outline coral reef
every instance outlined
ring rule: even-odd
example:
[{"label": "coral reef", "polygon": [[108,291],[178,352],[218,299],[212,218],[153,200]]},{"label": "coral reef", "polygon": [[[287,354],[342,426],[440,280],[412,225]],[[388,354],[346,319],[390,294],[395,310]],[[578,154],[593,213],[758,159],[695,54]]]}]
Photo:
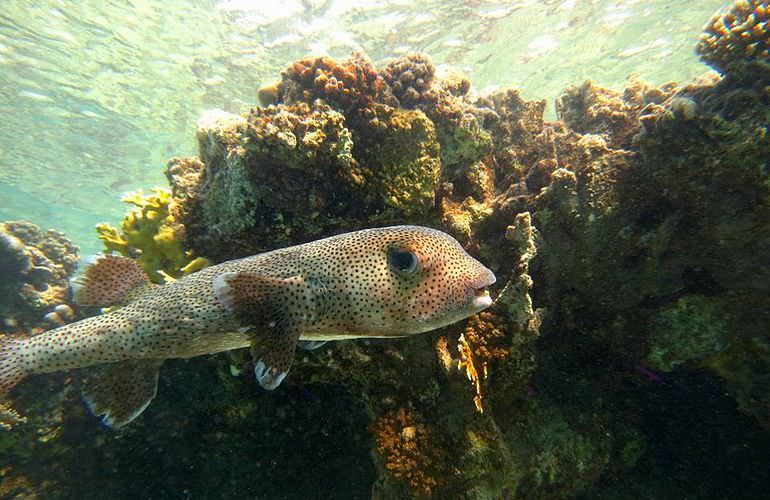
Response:
[{"label": "coral reef", "polygon": [[632,79],[622,95],[607,89],[601,88],[588,81],[579,86],[569,87],[556,101],[557,116],[572,130],[581,134],[594,134],[602,136],[609,147],[614,149],[629,148],[633,137],[638,131],[639,114],[644,107],[651,104],[660,104],[671,96],[676,87],[673,83],[659,87],[650,87],[638,79]]},{"label": "coral reef", "polygon": [[174,202],[170,190],[163,188],[155,188],[152,194],[145,195],[141,190],[124,196],[121,200],[136,207],[128,212],[122,223],[120,230],[108,224],[99,224],[96,229],[108,252],[116,251],[122,255],[134,258],[148,274],[153,282],[160,283],[200,269],[208,264],[202,257],[193,257],[193,253],[183,249],[182,242],[184,237],[183,228],[175,219],[172,206]]},{"label": "coral reef", "polygon": [[[350,477],[350,496],[462,498],[541,498],[594,497],[591,488],[643,466],[660,443],[657,423],[644,420],[662,404],[652,396],[667,394],[664,404],[675,407],[692,386],[706,399],[720,393],[734,407],[723,410],[757,435],[770,428],[768,316],[770,303],[770,188],[766,124],[770,121],[770,69],[759,61],[735,71],[726,58],[739,57],[725,49],[710,49],[719,68],[730,66],[731,76],[654,87],[634,78],[622,93],[587,82],[570,88],[557,100],[558,121],[544,120],[545,101],[525,101],[515,89],[476,98],[466,78],[439,76],[427,56],[408,54],[377,71],[363,55],[339,62],[327,57],[302,59],[284,71],[281,81],[260,91],[264,107],[240,116],[218,111],[207,114],[198,125],[199,157],[171,159],[165,171],[172,189],[129,198],[137,207],[124,221],[123,230],[100,228],[108,247],[137,259],[150,271],[178,272],[196,255],[225,260],[352,229],[394,223],[422,223],[447,230],[496,273],[495,306],[454,326],[395,342],[380,338],[337,343],[299,354],[280,391],[255,395],[250,356],[239,352],[166,364],[158,402],[118,439],[94,432],[66,375],[56,381],[65,389],[15,398],[29,418],[0,437],[6,462],[37,491],[81,492],[61,472],[47,479],[34,464],[41,458],[71,466],[86,455],[95,475],[137,462],[122,449],[151,450],[154,457],[111,483],[110,494],[140,478],[153,484],[153,495],[186,490],[205,496],[287,496],[308,467]],[[0,236],[0,264],[22,284],[32,268],[22,236]],[[147,469],[157,462],[156,449],[177,450],[185,463],[164,463],[183,477]],[[733,461],[729,472],[752,477],[763,457]],[[693,385],[693,373],[713,379],[708,389]],[[760,3],[738,2],[734,9],[763,9]],[[342,488],[332,483],[325,492],[338,497]],[[748,15],[735,11],[729,16],[748,24]]]},{"label": "coral reef", "polygon": [[722,73],[728,72],[731,64],[753,61],[762,61],[767,62],[770,57],[770,8],[766,0],[738,0],[715,15],[708,21],[696,49],[703,61]]},{"label": "coral reef", "polygon": [[78,247],[71,243],[63,234],[53,230],[44,232],[37,226],[28,222],[0,222],[0,274],[3,278],[0,284],[0,318],[4,320],[3,331],[22,331],[37,327],[46,326],[45,315],[51,313],[57,315],[48,317],[55,321],[61,312],[65,320],[71,320],[73,315],[69,306],[70,292],[68,280],[74,273],[78,259]]}]

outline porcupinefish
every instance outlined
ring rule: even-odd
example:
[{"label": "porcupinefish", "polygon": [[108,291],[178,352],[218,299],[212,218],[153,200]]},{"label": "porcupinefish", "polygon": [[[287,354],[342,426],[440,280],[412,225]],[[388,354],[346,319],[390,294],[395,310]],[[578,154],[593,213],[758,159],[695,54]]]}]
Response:
[{"label": "porcupinefish", "polygon": [[313,350],[329,340],[369,337],[401,337],[425,332],[457,322],[490,306],[493,302],[486,288],[496,281],[493,273],[468,254],[454,238],[438,230],[416,226],[398,226],[362,230],[214,265],[162,286],[151,284],[143,270],[130,258],[103,255],[85,270],[73,297],[77,304],[112,308],[107,312],[30,337],[0,337],[0,395],[8,391],[26,375],[89,367],[82,393],[92,412],[110,427],[120,428],[136,418],[156,395],[159,369],[165,358],[185,358],[247,347],[253,349],[255,378],[264,389],[275,389],[287,375],[297,346]]}]

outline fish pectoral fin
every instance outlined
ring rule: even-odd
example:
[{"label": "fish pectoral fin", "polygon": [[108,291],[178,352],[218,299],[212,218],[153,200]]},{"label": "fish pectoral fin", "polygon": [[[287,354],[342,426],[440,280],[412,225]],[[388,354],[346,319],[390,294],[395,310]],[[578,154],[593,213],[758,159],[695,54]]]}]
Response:
[{"label": "fish pectoral fin", "polygon": [[285,278],[265,276],[247,272],[228,272],[215,277],[212,284],[215,295],[224,308],[231,312],[244,327],[249,327],[252,352],[255,360],[255,376],[260,385],[267,390],[272,390],[279,386],[289,371],[301,332],[303,323],[311,320],[315,311],[313,301],[309,300],[309,289],[301,276]]},{"label": "fish pectoral fin", "polygon": [[315,341],[310,340],[308,341],[299,341],[298,345],[301,349],[306,350],[313,350],[317,349],[321,347],[327,343],[327,341],[319,341],[321,340]]},{"label": "fish pectoral fin", "polygon": [[98,255],[72,282],[74,293],[74,302],[79,305],[86,306],[106,307],[126,304],[158,286],[151,283],[147,275],[137,262],[130,258],[113,255]]},{"label": "fish pectoral fin", "polygon": [[218,301],[229,311],[238,317],[244,325],[250,325],[257,326],[263,323],[275,323],[288,312],[291,303],[297,308],[305,301],[306,286],[303,278],[299,276],[284,278],[264,276],[255,273],[241,272],[226,272],[215,277],[212,284],[214,293]]},{"label": "fish pectoral fin", "polygon": [[255,361],[255,376],[260,386],[267,390],[272,390],[279,386],[288,373],[292,363],[300,335],[300,330],[292,326],[283,326],[278,323],[273,326],[267,328],[259,334],[252,335],[251,348]]},{"label": "fish pectoral fin", "polygon": [[131,422],[143,412],[156,395],[159,375],[159,369],[163,361],[158,359],[141,359],[125,361],[89,368],[83,382],[82,395],[92,413],[96,416],[103,416],[102,421],[106,426],[115,429],[121,428]]}]

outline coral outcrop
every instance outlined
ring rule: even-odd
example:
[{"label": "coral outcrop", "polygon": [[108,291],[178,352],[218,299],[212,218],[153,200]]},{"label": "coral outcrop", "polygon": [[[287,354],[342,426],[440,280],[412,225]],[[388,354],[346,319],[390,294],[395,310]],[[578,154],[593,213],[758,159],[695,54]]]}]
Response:
[{"label": "coral outcrop", "polygon": [[769,151],[761,126],[768,121],[768,97],[764,90],[770,81],[770,72],[757,70],[751,83],[732,79],[699,81],[689,86],[663,88],[664,101],[650,102],[639,111],[618,107],[619,112],[638,114],[636,131],[627,150],[612,150],[604,133],[587,143],[588,134],[574,142],[565,137],[556,143],[559,156],[568,158],[569,143],[588,146],[584,159],[552,173],[552,183],[539,197],[535,216],[543,241],[543,286],[555,320],[564,325],[592,325],[587,329],[615,347],[621,355],[646,359],[654,369],[668,371],[680,366],[701,366],[715,371],[733,388],[739,404],[767,426],[768,418],[766,399],[742,394],[758,382],[734,367],[738,357],[751,366],[766,366],[765,337],[754,312],[768,308],[765,266],[760,263],[770,256],[769,240],[770,196],[765,165]]},{"label": "coral outcrop", "polygon": [[[487,166],[475,165],[466,176],[462,166],[470,167],[491,149],[491,139],[469,110],[472,106],[443,88],[433,78],[434,66],[423,56],[408,56],[391,64],[382,77],[363,56],[357,55],[341,63],[327,57],[304,59],[287,68],[270,107],[253,110],[244,117],[218,112],[209,113],[198,124],[199,159],[180,159],[169,166],[168,175],[174,191],[184,192],[184,207],[179,211],[190,247],[215,258],[266,249],[296,241],[304,241],[330,231],[357,227],[368,220],[390,223],[407,220],[428,220],[439,215],[434,209],[441,192],[439,184],[442,177],[458,181],[457,194],[473,193],[482,198],[488,194]],[[415,99],[409,109],[395,107],[394,89],[387,83],[396,78],[446,101],[443,113],[452,118],[446,122],[441,114],[436,115],[435,96]]]}]

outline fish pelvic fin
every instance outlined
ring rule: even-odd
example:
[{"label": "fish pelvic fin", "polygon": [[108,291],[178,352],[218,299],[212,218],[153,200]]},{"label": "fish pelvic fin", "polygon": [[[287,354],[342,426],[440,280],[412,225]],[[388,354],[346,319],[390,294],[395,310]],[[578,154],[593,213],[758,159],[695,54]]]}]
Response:
[{"label": "fish pelvic fin", "polygon": [[298,345],[301,349],[309,351],[315,350],[321,347],[327,343],[327,341],[319,340],[309,340],[305,341],[299,341]]},{"label": "fish pelvic fin", "polygon": [[263,389],[272,390],[278,387],[288,374],[292,363],[300,335],[300,331],[290,326],[276,324],[267,326],[263,331],[255,332],[251,338],[251,351],[255,361],[255,366],[254,370],[256,379]]},{"label": "fish pelvic fin", "polygon": [[83,380],[82,396],[92,413],[97,417],[101,416],[103,424],[114,429],[120,429],[134,420],[145,410],[157,393],[159,370],[163,360],[156,359],[125,360],[117,363],[89,368]]},{"label": "fish pelvic fin", "polygon": [[298,276],[286,278],[266,277],[253,273],[228,272],[216,277],[212,283],[215,295],[222,305],[236,317],[251,333],[251,349],[255,362],[255,376],[258,382],[264,389],[272,390],[279,386],[289,371],[304,324],[311,320],[314,313],[308,293],[308,289],[302,277]]},{"label": "fish pelvic fin", "polygon": [[85,306],[106,307],[126,304],[158,286],[151,283],[146,273],[134,260],[127,257],[112,255],[98,255],[84,270],[79,276],[72,280],[72,284],[74,292],[74,302],[79,305]]},{"label": "fish pelvic fin", "polygon": [[21,362],[20,348],[24,344],[25,339],[19,336],[5,335],[0,334],[0,396],[6,394],[26,376],[26,373]]}]

